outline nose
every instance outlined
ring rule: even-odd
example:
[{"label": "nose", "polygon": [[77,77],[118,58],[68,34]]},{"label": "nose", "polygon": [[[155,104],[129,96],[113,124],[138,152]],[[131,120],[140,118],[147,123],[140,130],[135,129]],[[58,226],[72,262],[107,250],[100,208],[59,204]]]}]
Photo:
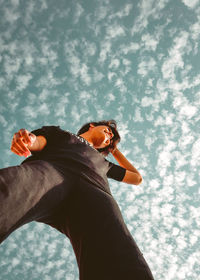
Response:
[{"label": "nose", "polygon": [[108,131],[107,134],[108,134],[110,139],[112,139],[114,135],[112,132]]},{"label": "nose", "polygon": [[114,135],[111,131],[109,134],[110,134],[110,139],[112,139]]}]

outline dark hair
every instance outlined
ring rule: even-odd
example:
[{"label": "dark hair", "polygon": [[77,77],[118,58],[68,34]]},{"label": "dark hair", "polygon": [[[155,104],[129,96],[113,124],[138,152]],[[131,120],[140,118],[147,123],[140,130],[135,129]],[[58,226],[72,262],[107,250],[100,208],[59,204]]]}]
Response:
[{"label": "dark hair", "polygon": [[89,130],[90,124],[93,124],[95,126],[99,126],[104,125],[110,127],[110,128],[112,131],[114,136],[113,137],[111,140],[110,145],[104,148],[102,148],[96,149],[105,156],[107,156],[110,152],[111,150],[115,148],[117,143],[120,142],[120,136],[117,130],[117,125],[115,120],[111,120],[105,121],[107,120],[101,120],[103,121],[95,122],[90,122],[85,124],[81,127],[77,133],[77,135],[80,135]]}]

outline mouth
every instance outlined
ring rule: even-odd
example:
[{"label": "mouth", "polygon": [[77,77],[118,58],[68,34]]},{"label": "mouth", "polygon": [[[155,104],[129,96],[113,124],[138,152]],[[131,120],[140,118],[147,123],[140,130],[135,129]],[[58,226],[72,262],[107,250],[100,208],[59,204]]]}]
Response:
[{"label": "mouth", "polygon": [[[111,138],[111,136],[107,134],[105,134],[104,144],[110,144]],[[106,142],[109,140],[109,143]]]},{"label": "mouth", "polygon": [[106,141],[107,140],[112,138],[111,137],[110,135],[106,133],[105,136]]}]

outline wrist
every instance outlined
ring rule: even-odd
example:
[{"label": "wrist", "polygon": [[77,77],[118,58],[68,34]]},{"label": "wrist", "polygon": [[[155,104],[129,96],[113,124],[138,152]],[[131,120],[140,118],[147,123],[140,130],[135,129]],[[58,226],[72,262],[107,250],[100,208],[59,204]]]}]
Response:
[{"label": "wrist", "polygon": [[111,152],[113,156],[116,155],[117,152],[119,151],[118,148],[116,148]]}]

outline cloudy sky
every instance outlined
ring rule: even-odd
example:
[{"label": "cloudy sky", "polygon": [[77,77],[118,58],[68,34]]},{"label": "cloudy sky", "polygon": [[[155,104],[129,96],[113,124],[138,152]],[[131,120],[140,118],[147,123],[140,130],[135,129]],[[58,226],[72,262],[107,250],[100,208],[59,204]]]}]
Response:
[{"label": "cloudy sky", "polygon": [[[0,0],[0,154],[0,168],[20,164],[22,159],[11,153],[10,146],[13,133],[22,128],[32,130],[45,125],[56,125],[75,133],[84,122],[106,119],[113,119],[117,121],[122,140],[118,147],[139,170],[143,176],[143,183],[139,186],[132,186],[110,180],[111,190],[119,205],[128,227],[151,268],[156,280],[192,280],[200,279],[200,213],[199,199],[200,142],[200,70],[200,0],[96,0],[92,1],[86,0],[53,0]],[[78,280],[78,271],[74,254],[69,241],[54,229],[40,223],[31,223],[14,232],[0,247],[0,274],[3,280],[23,280]]]}]

